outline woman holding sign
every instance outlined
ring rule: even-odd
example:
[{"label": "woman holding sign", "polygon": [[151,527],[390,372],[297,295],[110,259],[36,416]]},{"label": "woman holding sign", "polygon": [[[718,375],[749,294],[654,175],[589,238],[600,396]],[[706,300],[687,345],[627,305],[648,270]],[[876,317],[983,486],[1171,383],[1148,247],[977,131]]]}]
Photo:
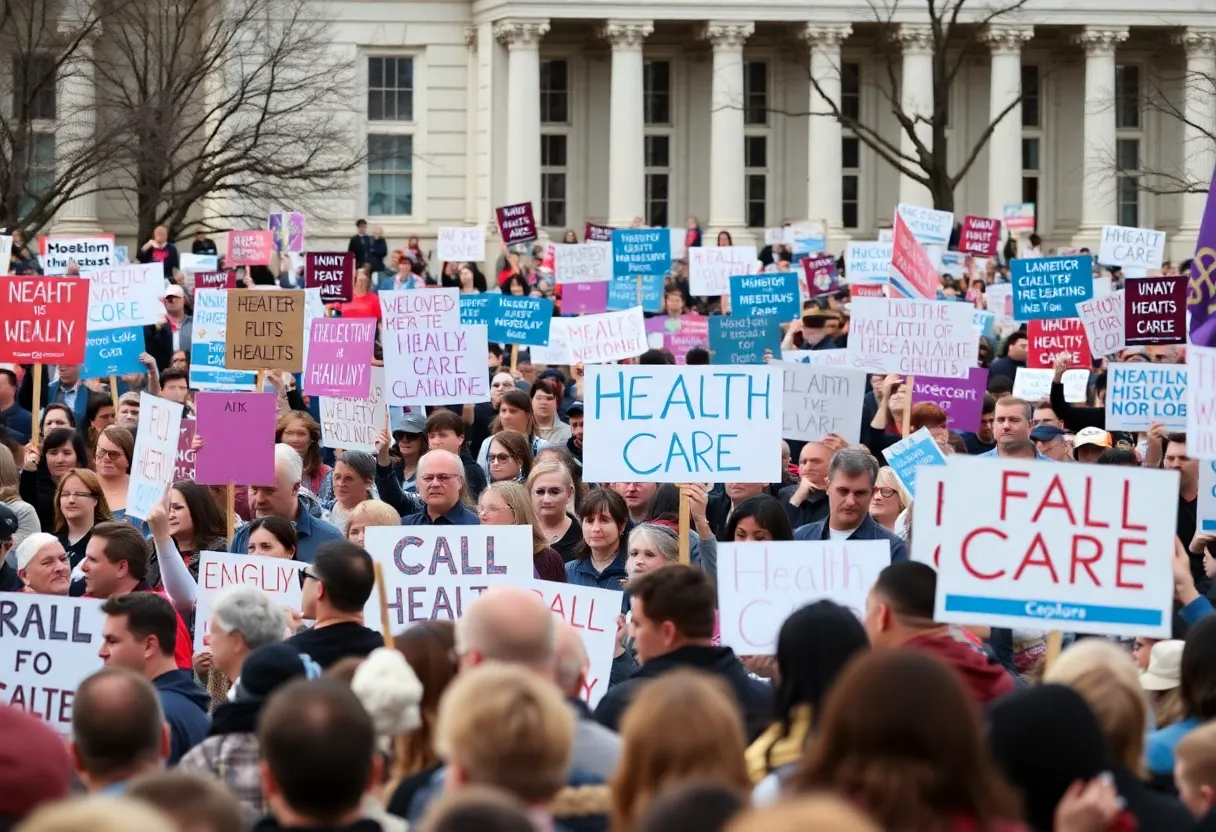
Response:
[{"label": "woman holding sign", "polygon": [[31,443],[25,458],[20,478],[20,492],[22,499],[35,507],[42,529],[54,529],[56,521],[56,489],[64,475],[87,464],[87,453],[82,439],[75,430],[68,428],[57,428],[44,435],[41,449]]},{"label": "woman holding sign", "polygon": [[[211,496],[209,489],[190,480],[180,480],[169,490],[167,502],[155,504],[149,512],[148,523],[156,550],[149,565],[147,582],[155,588],[160,588],[165,575],[169,583],[174,584],[181,581],[196,586],[201,551],[227,551],[227,527],[222,513]],[[178,592],[176,584],[172,596],[195,595],[184,585],[182,592]],[[188,575],[182,576],[182,569],[175,568],[180,563]],[[162,566],[163,561],[173,561],[168,567]],[[192,599],[187,609],[194,604]]]}]

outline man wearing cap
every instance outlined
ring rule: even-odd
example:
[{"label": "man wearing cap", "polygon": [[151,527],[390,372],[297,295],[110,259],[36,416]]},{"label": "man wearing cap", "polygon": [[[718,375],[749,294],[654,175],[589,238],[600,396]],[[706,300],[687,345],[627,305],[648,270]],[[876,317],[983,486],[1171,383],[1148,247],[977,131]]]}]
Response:
[{"label": "man wearing cap", "polygon": [[1070,461],[1070,448],[1065,430],[1051,425],[1037,425],[1030,431],[1029,438],[1034,444],[1039,455],[1058,462]]},{"label": "man wearing cap", "polygon": [[181,286],[172,283],[166,288],[162,301],[165,308],[167,325],[171,331],[172,341],[172,351],[182,350],[189,354],[191,349],[192,337],[192,317],[186,314],[185,305],[185,293]]},{"label": "man wearing cap", "polygon": [[17,400],[19,382],[15,365],[0,365],[0,424],[9,430],[11,435],[23,444],[29,442],[32,432],[32,416],[29,410],[22,407]]},{"label": "man wearing cap", "polygon": [[1095,463],[1104,452],[1112,447],[1112,439],[1110,434],[1101,428],[1093,427],[1085,427],[1076,433],[1072,444],[1074,458],[1080,463]]}]

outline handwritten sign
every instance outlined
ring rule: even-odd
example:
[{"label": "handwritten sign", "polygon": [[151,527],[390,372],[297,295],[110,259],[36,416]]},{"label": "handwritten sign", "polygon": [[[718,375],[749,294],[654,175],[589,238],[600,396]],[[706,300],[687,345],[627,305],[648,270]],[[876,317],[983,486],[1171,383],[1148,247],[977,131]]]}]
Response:
[{"label": "handwritten sign", "polygon": [[65,597],[27,593],[5,593],[0,596],[0,671],[0,705],[10,705],[40,718],[61,735],[70,737],[74,692],[85,679],[102,668],[104,661],[98,656],[105,617],[101,611],[103,599]]},{"label": "handwritten sign", "polygon": [[377,323],[375,319],[341,318],[320,318],[313,321],[311,327],[308,369],[304,376],[304,392],[311,395],[353,398],[367,398],[371,383],[370,371]]},{"label": "handwritten sign", "polygon": [[127,496],[127,517],[146,519],[151,508],[164,497],[165,488],[174,481],[178,446],[183,410],[183,405],[141,392],[139,418]]},{"label": "handwritten sign", "polygon": [[779,354],[781,343],[780,323],[776,317],[743,317],[716,315],[709,318],[709,345],[712,364],[725,365],[755,365],[764,363],[764,353],[767,349],[774,355]]},{"label": "handwritten sign", "polygon": [[1107,430],[1146,431],[1153,422],[1163,422],[1169,431],[1185,431],[1187,424],[1187,369],[1186,365],[1136,363],[1112,363],[1108,366],[1107,391],[1105,400],[1106,426]]},{"label": "handwritten sign", "polygon": [[196,452],[193,447],[196,431],[196,423],[194,418],[183,418],[180,423],[174,474],[174,481],[184,480],[193,480],[195,475]]},{"label": "handwritten sign", "polygon": [[230,267],[243,266],[268,265],[275,250],[274,232],[267,230],[233,230],[228,233],[228,252],[224,263]]},{"label": "handwritten sign", "polygon": [[195,292],[190,372],[190,387],[197,390],[226,391],[253,390],[256,383],[256,373],[230,369],[225,366],[228,298],[228,289],[200,289]]},{"label": "handwritten sign", "polygon": [[917,491],[917,470],[925,466],[941,466],[946,464],[945,457],[927,428],[922,428],[883,450],[883,454],[891,468],[910,496],[915,498]]},{"label": "handwritten sign", "polygon": [[117,265],[115,235],[92,235],[90,236],[44,236],[39,238],[39,261],[44,275],[66,275],[70,264],[74,263],[79,267],[81,275],[97,270]]},{"label": "handwritten sign", "polygon": [[560,301],[562,316],[592,315],[605,312],[607,308],[609,282],[597,283],[567,283],[562,286]]},{"label": "handwritten sign", "polygon": [[974,431],[978,429],[982,414],[983,400],[986,389],[988,370],[980,367],[972,367],[966,379],[956,378],[941,378],[919,375],[915,375],[912,390],[912,405],[929,402],[941,408],[948,416],[950,429],[956,431]]},{"label": "handwritten sign", "polygon": [[617,310],[627,309],[638,304],[645,312],[660,312],[662,308],[665,278],[664,274],[656,273],[647,275],[625,276],[615,275],[607,284],[607,295],[606,304],[607,308]]},{"label": "handwritten sign", "polygon": [[898,203],[896,213],[897,218],[901,218],[920,245],[948,245],[954,226],[954,217],[952,212],[933,209],[907,203]]},{"label": "handwritten sign", "polygon": [[459,294],[460,320],[461,324],[487,324],[498,306],[499,294],[487,293]]},{"label": "handwritten sign", "polygon": [[473,227],[442,227],[438,228],[437,251],[438,259],[445,262],[481,262],[485,260],[486,246],[485,228],[481,226]]},{"label": "handwritten sign", "polygon": [[235,483],[243,485],[270,486],[275,484],[274,446],[277,415],[277,395],[273,393],[199,393],[196,397],[196,430],[203,443],[196,455],[196,481],[201,484],[216,485]]},{"label": "handwritten sign", "polygon": [[1129,279],[1124,282],[1125,302],[1126,342],[1128,346],[1169,345],[1186,344],[1186,296],[1188,287],[1186,277],[1182,275]]},{"label": "handwritten sign", "polygon": [[[1051,369],[1039,369],[1018,367],[1015,374],[1013,395],[1031,403],[1049,397],[1055,371]],[[1065,400],[1070,403],[1085,403],[1088,383],[1090,373],[1088,369],[1066,370],[1062,377]]]},{"label": "handwritten sign", "polygon": [[757,255],[756,246],[726,246],[718,247],[698,246],[688,250],[688,269],[691,293],[696,296],[717,296],[731,294],[731,276],[750,274],[756,271]]},{"label": "handwritten sign", "polygon": [[941,282],[937,269],[920,241],[916,238],[901,214],[897,211],[895,218],[891,263],[888,275],[890,297],[897,297],[936,299]]},{"label": "handwritten sign", "polygon": [[85,358],[86,332],[90,285],[86,279],[27,276],[2,276],[0,280],[0,321],[3,325],[3,337],[0,341],[0,363],[81,364]]},{"label": "handwritten sign", "polygon": [[221,271],[195,272],[194,277],[193,292],[196,299],[198,290],[203,289],[237,289],[236,278],[236,271],[232,269]]},{"label": "handwritten sign", "polygon": [[1216,460],[1216,348],[1192,345],[1187,348],[1186,355],[1188,384],[1187,389],[1187,452],[1190,457],[1205,460]]},{"label": "handwritten sign", "polygon": [[893,242],[850,242],[845,251],[845,279],[850,286],[867,285],[886,287],[893,254]]},{"label": "handwritten sign", "polygon": [[[1168,637],[1172,627],[1174,586],[1171,571],[1179,481],[1178,472],[1113,466],[1050,465],[1031,461],[954,456],[944,466],[924,470],[914,508],[913,559],[937,565],[938,573],[934,622],[1040,629],[1061,629],[1098,635]],[[945,510],[965,502],[966,512]]]},{"label": "handwritten sign", "polygon": [[303,212],[276,212],[268,215],[267,229],[271,232],[275,252],[284,253],[299,253],[304,251],[305,219]]},{"label": "handwritten sign", "polygon": [[782,439],[817,441],[830,433],[838,434],[853,444],[860,441],[866,377],[865,371],[846,368],[833,368],[792,362],[774,361],[769,365],[778,368],[783,372],[783,422]]},{"label": "handwritten sign", "polygon": [[557,284],[606,282],[612,278],[613,265],[612,244],[603,242],[589,242],[581,244],[559,244],[554,246],[554,277]]},{"label": "handwritten sign", "polygon": [[773,318],[780,322],[787,322],[798,317],[801,307],[797,273],[789,271],[778,273],[734,276],[730,278],[731,316],[757,318]]},{"label": "handwritten sign", "polygon": [[528,202],[515,204],[496,208],[496,213],[499,231],[503,244],[510,245],[531,241],[537,239],[537,228],[534,216],[532,204]]},{"label": "handwritten sign", "polygon": [[584,242],[611,242],[613,229],[611,226],[600,225],[594,223],[586,222],[584,232]]},{"label": "handwritten sign", "polygon": [[387,401],[392,405],[419,405],[473,403],[489,400],[489,387],[485,361],[489,349],[485,324],[462,324],[458,290],[453,288],[380,293],[383,326],[382,343],[386,372]]},{"label": "handwritten sign", "polygon": [[1100,358],[1111,355],[1125,348],[1125,290],[1121,289],[1077,304],[1077,314],[1085,329],[1086,337],[1091,349],[1093,357]]},{"label": "handwritten sign", "polygon": [[304,292],[299,290],[277,290],[233,291],[227,295],[228,310],[225,366],[230,369],[245,370],[279,369],[294,373],[303,372]]},{"label": "handwritten sign", "polygon": [[1012,261],[1010,268],[1015,318],[1021,321],[1040,319],[1076,317],[1076,304],[1093,297],[1092,258],[1088,256],[1069,256],[1065,257],[1019,258]]},{"label": "handwritten sign", "polygon": [[648,276],[665,276],[671,269],[671,236],[665,229],[614,229],[612,242],[613,252],[613,276],[619,278],[635,278],[639,275]]},{"label": "handwritten sign", "polygon": [[384,368],[373,366],[370,370],[370,386],[367,397],[351,398],[320,396],[321,443],[323,447],[375,453],[375,438],[382,431],[387,420],[388,408],[386,397]]},{"label": "handwritten sign", "polygon": [[1018,203],[1003,205],[1003,216],[1005,225],[1008,230],[1016,234],[1034,232],[1036,225],[1036,203]]},{"label": "handwritten sign", "polygon": [[1062,352],[1069,353],[1071,366],[1089,366],[1091,362],[1089,347],[1085,339],[1085,330],[1080,320],[1076,318],[1031,320],[1027,326],[1027,337],[1028,343],[1026,367],[1040,369],[1054,367],[1055,357]]},{"label": "handwritten sign", "polygon": [[617,618],[621,605],[621,593],[616,590],[539,580],[535,580],[531,588],[552,612],[577,631],[588,657],[589,665],[580,697],[589,707],[594,707],[607,691],[616,641]]},{"label": "handwritten sign", "polygon": [[780,370],[771,367],[609,366],[587,366],[585,385],[587,418],[585,427],[584,476],[591,482],[649,481],[678,483],[693,481],[778,482],[781,465],[776,440],[782,428],[782,396]]},{"label": "handwritten sign", "polygon": [[89,308],[88,331],[96,331],[156,324],[166,311],[160,300],[164,287],[163,267],[158,263],[131,265],[95,270],[88,275],[89,287]]},{"label": "handwritten sign", "polygon": [[851,302],[851,323],[848,335],[848,349],[868,360],[875,369],[902,374],[923,374],[940,377],[965,378],[978,362],[978,336],[972,325],[972,309],[965,304],[911,299],[857,298]]},{"label": "handwritten sign", "polygon": [[767,228],[766,227],[764,235],[765,244],[771,246],[791,246],[794,242],[794,233],[792,227],[788,226]]},{"label": "handwritten sign", "polygon": [[808,604],[822,600],[829,600],[853,610],[859,617],[865,614],[867,594],[881,571],[890,564],[890,548],[886,541],[780,541],[718,544],[718,594],[721,642],[741,655],[774,655],[781,626],[793,612]]},{"label": "handwritten sign", "polygon": [[1099,250],[1098,263],[1109,266],[1119,266],[1123,268],[1153,270],[1160,269],[1163,263],[1166,238],[1165,232],[1150,229],[1107,225],[1102,228]]},{"label": "handwritten sign", "polygon": [[302,561],[240,553],[204,551],[200,554],[194,636],[194,651],[209,649],[212,613],[215,602],[232,586],[252,586],[264,592],[276,607],[300,613],[302,606],[302,589],[299,577],[300,571],[308,565]]},{"label": "handwritten sign", "polygon": [[492,313],[487,320],[489,340],[498,343],[546,346],[549,340],[549,324],[553,317],[554,302],[550,299],[507,295],[498,295],[496,303],[492,305]]},{"label": "handwritten sign", "polygon": [[831,255],[813,258],[807,257],[802,258],[800,262],[803,273],[803,281],[806,297],[815,298],[836,293],[840,288],[839,276],[837,272],[835,260]]},{"label": "handwritten sign", "polygon": [[645,352],[648,348],[643,314],[640,307],[636,306],[626,310],[586,316],[568,321],[565,328],[568,341],[570,363],[592,364],[613,362],[635,357]]},{"label": "handwritten sign", "polygon": [[350,252],[310,252],[305,254],[305,287],[319,289],[323,303],[339,303],[350,302],[353,298],[353,285],[355,269],[355,255]]},{"label": "handwritten sign", "polygon": [[144,331],[141,326],[122,329],[111,329],[98,332],[87,332],[84,363],[80,373],[81,379],[101,378],[146,372],[146,368],[139,362],[139,355],[145,351]]},{"label": "handwritten sign", "polygon": [[960,235],[958,247],[959,251],[986,257],[995,257],[1000,241],[1001,221],[996,219],[968,215],[964,219]]},{"label": "handwritten sign", "polygon": [[806,255],[816,255],[828,251],[827,223],[822,220],[812,220],[797,223],[791,226],[787,232],[788,238],[792,238],[792,254],[797,258]]}]

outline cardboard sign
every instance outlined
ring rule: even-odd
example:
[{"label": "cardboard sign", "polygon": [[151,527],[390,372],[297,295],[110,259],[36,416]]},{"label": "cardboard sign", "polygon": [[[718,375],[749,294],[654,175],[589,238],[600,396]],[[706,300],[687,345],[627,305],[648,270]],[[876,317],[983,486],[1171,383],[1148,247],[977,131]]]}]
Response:
[{"label": "cardboard sign", "polygon": [[996,219],[974,216],[965,216],[961,231],[958,246],[959,251],[986,257],[995,257],[1000,241],[1001,222]]},{"label": "cardboard sign", "polygon": [[688,268],[690,291],[694,296],[718,296],[730,294],[731,276],[751,274],[756,271],[757,255],[755,246],[726,246],[720,247],[698,246],[690,249],[688,253]]},{"label": "cardboard sign", "polygon": [[[1014,382],[1013,395],[1029,402],[1035,402],[1049,397],[1054,377],[1054,369],[1036,369],[1021,367],[1016,370]],[[1068,403],[1084,404],[1087,400],[1087,389],[1090,372],[1086,369],[1074,369],[1065,371],[1062,377],[1065,399]]]},{"label": "cardboard sign", "polygon": [[277,417],[277,395],[273,393],[199,393],[196,397],[196,432],[203,442],[196,455],[196,482],[207,485],[224,485],[230,483],[257,486],[271,486],[275,484],[274,446]]},{"label": "cardboard sign", "polygon": [[774,482],[780,480],[781,462],[776,441],[782,427],[782,378],[778,369],[765,366],[733,368],[727,372],[718,367],[630,366],[590,366],[586,367],[585,389],[586,413],[584,451],[584,477],[591,482],[647,481],[652,482]]},{"label": "cardboard sign", "polygon": [[1094,358],[1100,358],[1115,354],[1125,348],[1125,291],[1121,289],[1103,296],[1099,296],[1077,304],[1077,314],[1085,329],[1086,336]]},{"label": "cardboard sign", "polygon": [[1129,279],[1124,282],[1125,301],[1126,344],[1130,346],[1141,346],[1185,344],[1187,339],[1186,324],[1186,297],[1188,286],[1184,275],[1166,276]]},{"label": "cardboard sign", "polygon": [[44,275],[66,275],[71,263],[75,263],[79,268],[82,275],[98,269],[109,268],[117,264],[115,236],[102,234],[86,236],[44,236],[39,238],[39,261]]},{"label": "cardboard sign", "polygon": [[1107,387],[1105,406],[1107,430],[1146,431],[1153,422],[1162,421],[1169,431],[1185,431],[1187,423],[1187,370],[1186,365],[1135,363],[1112,363],[1108,366]]},{"label": "cardboard sign", "polygon": [[613,229],[611,226],[600,225],[589,222],[585,223],[584,238],[584,242],[611,242]]},{"label": "cardboard sign", "polygon": [[814,258],[803,258],[800,262],[803,274],[803,281],[806,297],[815,298],[836,293],[840,288],[839,276],[837,272],[835,259],[831,255]]},{"label": "cardboard sign", "polygon": [[850,242],[845,251],[845,281],[851,286],[863,285],[886,286],[893,253],[893,242]]},{"label": "cardboard sign", "polygon": [[503,243],[509,246],[514,244],[527,242],[537,239],[538,233],[531,202],[510,205],[496,208],[497,221],[499,233]]},{"label": "cardboard sign", "polygon": [[300,612],[302,605],[302,589],[298,573],[309,564],[296,560],[260,556],[251,554],[204,551],[200,554],[193,648],[196,653],[210,647],[210,627],[213,607],[217,599],[229,588],[235,586],[250,586],[258,588],[268,596],[276,607]]},{"label": "cardboard sign", "polygon": [[275,289],[256,291],[232,291],[227,296],[228,310],[225,366],[230,369],[243,370],[258,370],[279,369],[294,373],[303,372],[304,313],[305,297],[303,291]]},{"label": "cardboard sign", "polygon": [[274,251],[280,253],[299,253],[304,251],[305,219],[303,212],[276,212],[268,215],[267,228],[272,235]]},{"label": "cardboard sign", "polygon": [[621,593],[613,589],[590,587],[536,580],[531,587],[551,611],[577,631],[588,656],[589,664],[580,698],[590,707],[594,707],[606,692],[616,645],[617,618],[621,605]]},{"label": "cardboard sign", "polygon": [[95,270],[88,275],[89,287],[89,309],[88,328],[90,332],[111,329],[155,325],[166,312],[161,300],[165,286],[162,266],[158,263],[130,265]]},{"label": "cardboard sign", "polygon": [[384,368],[373,366],[370,370],[371,383],[368,396],[363,398],[349,398],[325,396],[320,397],[320,420],[322,434],[321,443],[324,447],[375,453],[375,441],[388,419],[388,407],[386,397]]},{"label": "cardboard sign", "polygon": [[1166,238],[1165,232],[1149,229],[1108,225],[1102,228],[1098,258],[1099,263],[1109,266],[1119,266],[1124,268],[1152,270],[1160,269],[1163,263]]},{"label": "cardboard sign", "polygon": [[319,289],[323,303],[341,303],[350,302],[353,298],[353,283],[356,266],[354,253],[348,252],[340,252],[326,253],[310,252],[305,255],[305,287]]},{"label": "cardboard sign", "polygon": [[84,362],[90,285],[87,279],[28,276],[1,276],[0,281],[0,321],[3,325],[3,337],[0,341],[0,363],[80,364]]},{"label": "cardboard sign", "polygon": [[98,656],[105,617],[101,611],[103,600],[16,592],[0,594],[0,673],[0,705],[10,705],[40,718],[63,737],[70,737],[74,692],[85,679],[103,667],[103,660]]},{"label": "cardboard sign", "polygon": [[562,316],[572,316],[598,314],[607,311],[607,304],[609,281],[599,283],[570,283],[562,285],[560,301]]},{"label": "cardboard sign", "polygon": [[[532,527],[528,526],[418,526],[368,527],[365,532],[365,548],[374,561],[381,564],[387,592],[390,626],[395,633],[424,620],[458,620],[477,596],[490,587],[505,585],[533,589]],[[372,592],[364,612],[365,625],[380,632],[381,622],[378,593]]]},{"label": "cardboard sign", "polygon": [[1076,316],[1076,305],[1093,297],[1092,257],[1086,256],[1068,256],[1064,257],[1019,258],[1012,261],[1010,268],[1015,318],[1020,321],[1039,319],[1068,318]]},{"label": "cardboard sign", "polygon": [[743,317],[716,315],[709,318],[709,345],[712,365],[763,365],[765,349],[777,356],[781,348],[781,334],[779,320],[775,317]]},{"label": "cardboard sign", "polygon": [[945,247],[949,242],[954,226],[954,217],[952,212],[933,209],[907,203],[898,203],[895,217],[902,219],[917,241],[922,245],[939,245]]},{"label": "cardboard sign", "polygon": [[237,288],[235,268],[222,271],[195,272],[194,277],[194,296],[197,300],[197,292],[201,289],[233,289]]},{"label": "cardboard sign", "polygon": [[773,318],[782,324],[800,316],[801,303],[797,272],[788,271],[767,274],[734,276],[730,277],[731,312],[734,317]]},{"label": "cardboard sign", "polygon": [[474,403],[489,400],[489,381],[485,363],[488,347],[487,326],[462,324],[459,290],[452,288],[380,293],[382,313],[382,344],[385,365],[387,400],[390,405],[420,405]]},{"label": "cardboard sign", "polygon": [[936,299],[941,282],[937,269],[919,240],[914,235],[901,214],[897,212],[895,216],[892,256],[888,278],[889,297],[899,297]]},{"label": "cardboard sign", "polygon": [[[914,506],[913,559],[938,566],[935,622],[1049,630],[1056,629],[1100,635],[1168,638],[1172,626],[1174,588],[1172,570],[1179,476],[1175,471],[1108,466],[1102,468],[954,455],[943,467],[925,470]],[[966,512],[948,509],[965,503]]]},{"label": "cardboard sign", "polygon": [[1053,368],[1055,357],[1061,352],[1068,352],[1070,356],[1070,365],[1087,367],[1091,365],[1090,349],[1086,340],[1084,326],[1078,318],[1057,319],[1031,320],[1027,327],[1028,349],[1026,367],[1034,369]]},{"label": "cardboard sign", "polygon": [[1186,355],[1188,384],[1187,389],[1187,452],[1190,457],[1205,460],[1216,460],[1216,348],[1192,345],[1187,348]]},{"label": "cardboard sign", "polygon": [[665,274],[656,273],[647,275],[624,276],[616,275],[607,283],[607,294],[606,305],[608,309],[621,310],[639,306],[646,312],[662,312],[665,281]]},{"label": "cardboard sign", "polygon": [[312,395],[367,399],[371,384],[371,367],[377,323],[376,319],[342,318],[321,318],[313,321],[311,328],[308,368],[303,380],[305,394]]},{"label": "cardboard sign", "polygon": [[146,368],[140,363],[139,357],[145,350],[144,327],[137,326],[124,329],[113,329],[86,333],[86,346],[84,362],[80,372],[80,377],[86,379],[142,373],[146,372]]},{"label": "cardboard sign", "polygon": [[498,295],[488,322],[487,339],[497,343],[546,346],[549,341],[549,324],[553,317],[554,304],[552,299],[504,295]]},{"label": "cardboard sign", "polygon": [[664,276],[671,271],[672,254],[670,233],[663,229],[614,229],[612,242],[613,252],[613,276],[621,278],[634,278],[639,275],[648,276]]},{"label": "cardboard sign", "polygon": [[944,466],[947,461],[927,428],[922,428],[883,450],[883,455],[899,480],[912,498],[917,496],[917,470],[925,466]]},{"label": "cardboard sign", "polygon": [[225,366],[228,298],[229,289],[200,289],[195,292],[190,371],[190,387],[197,390],[226,391],[253,390],[256,384],[256,374],[252,372],[230,369]]},{"label": "cardboard sign", "polygon": [[442,227],[438,228],[437,255],[439,260],[445,262],[481,262],[485,261],[486,247],[485,227],[480,226],[474,227]]},{"label": "cardboard sign", "polygon": [[989,370],[981,367],[972,367],[966,379],[956,378],[940,378],[918,375],[914,376],[911,402],[912,406],[924,402],[930,402],[940,407],[949,417],[948,427],[954,431],[974,431],[979,428]]},{"label": "cardboard sign", "polygon": [[834,368],[791,362],[775,361],[769,364],[782,370],[784,398],[782,439],[817,441],[834,432],[853,444],[860,440],[867,373],[863,371],[846,368]]},{"label": "cardboard sign", "polygon": [[848,335],[848,349],[868,361],[873,369],[905,375],[913,374],[965,379],[978,363],[978,336],[972,325],[972,309],[965,304],[912,299],[858,298],[851,302],[851,323]]},{"label": "cardboard sign", "polygon": [[794,611],[819,600],[829,600],[853,610],[860,617],[864,616],[867,594],[881,571],[890,564],[890,545],[885,541],[846,541],[801,541],[722,543],[718,545],[718,594],[721,642],[740,655],[774,655],[781,626]]},{"label": "cardboard sign", "polygon": [[147,520],[149,509],[164,497],[165,488],[174,481],[183,405],[141,392],[139,418],[127,497],[127,517]]},{"label": "cardboard sign", "polygon": [[185,480],[194,480],[195,472],[196,452],[193,447],[194,440],[196,433],[196,423],[194,418],[183,418],[180,422],[174,473],[174,481]]},{"label": "cardboard sign", "polygon": [[274,232],[267,230],[233,230],[228,233],[228,251],[224,261],[227,267],[268,265],[275,250]]},{"label": "cardboard sign", "polygon": [[556,284],[607,282],[612,278],[613,266],[612,243],[594,242],[580,244],[560,244],[554,246],[554,278]]},{"label": "cardboard sign", "polygon": [[565,328],[571,364],[581,363],[586,364],[609,363],[639,356],[648,349],[644,319],[641,308],[636,306],[627,310],[580,317],[566,322]]}]

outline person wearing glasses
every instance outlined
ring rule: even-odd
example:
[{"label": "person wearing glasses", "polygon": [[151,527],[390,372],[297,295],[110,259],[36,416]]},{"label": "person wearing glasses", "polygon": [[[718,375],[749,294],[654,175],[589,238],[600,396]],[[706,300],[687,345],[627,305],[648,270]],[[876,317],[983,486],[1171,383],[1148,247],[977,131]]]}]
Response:
[{"label": "person wearing glasses", "polygon": [[890,467],[885,466],[879,469],[869,511],[871,518],[888,531],[903,537],[907,522],[899,523],[901,516],[908,506],[909,501],[905,492],[894,472]]},{"label": "person wearing glasses", "polygon": [[93,468],[97,473],[106,502],[116,520],[125,519],[126,500],[129,487],[131,462],[134,456],[134,438],[130,431],[110,424],[96,436]]},{"label": "person wearing glasses", "polygon": [[[94,528],[97,524],[112,520],[112,516],[96,474],[91,470],[80,468],[63,475],[56,492],[53,531],[65,549],[74,570],[81,566]],[[85,589],[84,573],[73,573],[73,582],[70,592],[72,596],[84,595]]]},{"label": "person wearing glasses", "polygon": [[425,503],[424,510],[403,517],[401,525],[479,525],[478,515],[463,503],[463,499],[466,493],[464,468],[460,457],[448,451],[432,450],[425,454],[419,462],[418,489]]},{"label": "person wearing glasses", "polygon": [[[302,618],[317,622],[312,628],[301,629],[284,643],[311,657],[323,668],[327,668],[344,658],[353,657],[363,658],[385,643],[382,635],[364,625],[363,611],[375,586],[374,565],[366,550],[348,541],[326,541],[317,549],[315,561],[299,572],[302,585]],[[293,616],[289,626],[298,628],[300,621]]]}]

